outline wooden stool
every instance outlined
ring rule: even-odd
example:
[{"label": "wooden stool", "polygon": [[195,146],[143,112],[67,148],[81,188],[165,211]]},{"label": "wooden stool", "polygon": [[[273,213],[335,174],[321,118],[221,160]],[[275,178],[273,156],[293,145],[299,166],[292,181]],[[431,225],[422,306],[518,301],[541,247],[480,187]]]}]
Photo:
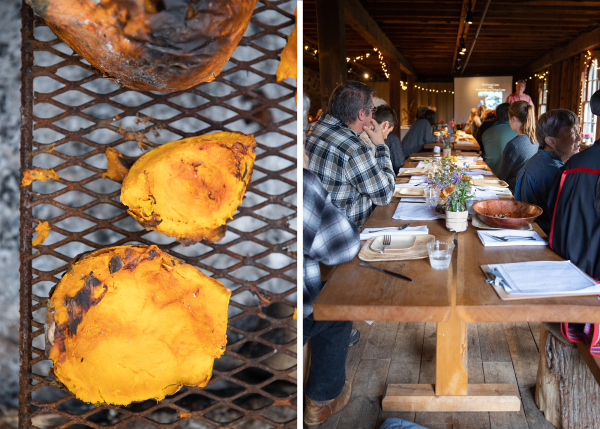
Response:
[{"label": "wooden stool", "polygon": [[600,427],[600,369],[598,365],[599,359],[595,359],[590,355],[589,351],[583,343],[573,344],[563,337],[559,323],[543,323],[541,327],[539,344],[540,356],[536,384],[535,401],[547,420],[558,428],[585,428]]}]

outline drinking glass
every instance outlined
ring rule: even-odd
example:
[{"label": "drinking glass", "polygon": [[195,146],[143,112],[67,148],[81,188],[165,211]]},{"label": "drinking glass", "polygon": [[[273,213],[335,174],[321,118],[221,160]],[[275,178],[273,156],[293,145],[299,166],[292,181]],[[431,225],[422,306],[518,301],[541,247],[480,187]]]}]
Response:
[{"label": "drinking glass", "polygon": [[474,215],[475,213],[476,212],[472,209],[472,205],[477,202],[483,200],[483,198],[477,197],[471,197],[473,198],[469,198],[465,201],[468,212],[468,214]]},{"label": "drinking glass", "polygon": [[449,267],[454,247],[455,247],[453,242],[437,241],[432,242],[428,242],[427,246],[431,267],[436,270],[444,270]]}]

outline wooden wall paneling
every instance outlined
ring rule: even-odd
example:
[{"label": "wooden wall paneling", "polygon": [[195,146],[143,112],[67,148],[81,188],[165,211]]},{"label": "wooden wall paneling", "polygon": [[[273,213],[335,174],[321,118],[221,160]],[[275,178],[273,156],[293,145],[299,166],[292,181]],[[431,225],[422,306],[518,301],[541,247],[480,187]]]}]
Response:
[{"label": "wooden wall paneling", "polygon": [[[398,117],[399,123],[401,119],[401,111],[400,104],[401,90],[400,86],[401,74],[400,66],[397,62],[392,59],[390,62],[389,71],[389,105],[394,111]],[[399,124],[395,128],[394,126],[393,133],[400,137],[400,128]]]},{"label": "wooden wall paneling", "polygon": [[562,108],[569,109],[570,105],[570,97],[571,83],[572,69],[569,67],[570,63],[569,59],[560,62],[561,70],[560,98],[559,107]]},{"label": "wooden wall paneling", "polygon": [[347,68],[345,34],[345,24],[343,0],[316,0],[316,5],[319,49],[318,47],[321,90],[321,108],[326,111],[328,104],[329,97],[337,85],[347,80]]},{"label": "wooden wall paneling", "polygon": [[560,107],[560,89],[561,81],[562,63],[555,63],[550,66],[549,80],[548,89],[548,98],[547,109],[550,110],[555,109]]}]

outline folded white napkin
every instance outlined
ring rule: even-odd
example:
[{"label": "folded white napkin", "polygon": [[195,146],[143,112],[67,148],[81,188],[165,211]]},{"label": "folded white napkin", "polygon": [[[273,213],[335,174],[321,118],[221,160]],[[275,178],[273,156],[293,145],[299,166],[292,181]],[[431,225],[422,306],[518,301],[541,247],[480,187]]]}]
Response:
[{"label": "folded white napkin", "polygon": [[475,190],[474,196],[478,198],[482,198],[484,200],[488,200],[499,199],[499,198],[496,193],[495,193],[488,191],[483,191]]},{"label": "folded white napkin", "polygon": [[420,183],[424,182],[427,178],[427,176],[425,175],[420,175],[418,176],[412,176],[409,180],[410,183]]},{"label": "folded white napkin", "polygon": [[[538,234],[534,231],[526,231],[507,229],[498,230],[484,231],[478,230],[478,235],[482,243],[485,247],[520,246],[530,246],[547,245],[547,242]],[[489,236],[492,235],[498,237],[534,237],[536,240],[527,240],[511,239],[505,242],[495,239]]]},{"label": "folded white napkin", "polygon": [[430,209],[428,203],[404,203],[400,202],[402,203],[398,203],[397,209],[392,217],[393,219],[410,220],[432,220],[436,219],[445,218],[445,215],[436,212]]},{"label": "folded white napkin", "polygon": [[431,162],[424,163],[426,162],[422,161],[419,161],[418,165],[415,167],[414,168],[420,169],[424,168],[429,167],[431,166]]},{"label": "folded white napkin", "polygon": [[[403,230],[398,230],[397,227],[390,227],[395,229],[385,229],[385,227],[377,228],[366,228],[361,232],[360,236],[360,240],[365,240],[374,237],[386,235],[398,236],[405,235],[425,235],[429,233],[427,226],[423,225],[424,226],[410,227],[406,228]],[[378,231],[376,232],[370,232],[372,231]]]},{"label": "folded white napkin", "polygon": [[426,202],[426,198],[424,197],[410,197],[402,196],[400,197],[402,202]]},{"label": "folded white napkin", "polygon": [[477,192],[491,193],[498,194],[508,195],[512,195],[512,193],[509,188],[504,188],[489,186],[477,186],[473,188]]},{"label": "folded white napkin", "polygon": [[467,171],[466,174],[472,178],[475,179],[483,179],[483,176],[486,175],[493,175],[493,173],[489,171],[483,170],[477,170],[473,171]]},{"label": "folded white napkin", "polygon": [[466,174],[472,177],[475,175],[492,175],[493,177],[494,173],[493,172],[486,170],[481,170],[473,169],[469,171]]},{"label": "folded white napkin", "polygon": [[472,156],[458,156],[458,159],[461,160],[468,162],[482,161],[483,160],[480,156],[476,157]]},{"label": "folded white napkin", "polygon": [[395,189],[402,188],[410,188],[417,189],[421,188],[422,189],[427,187],[427,184],[420,182],[406,182],[402,183],[395,184]]}]

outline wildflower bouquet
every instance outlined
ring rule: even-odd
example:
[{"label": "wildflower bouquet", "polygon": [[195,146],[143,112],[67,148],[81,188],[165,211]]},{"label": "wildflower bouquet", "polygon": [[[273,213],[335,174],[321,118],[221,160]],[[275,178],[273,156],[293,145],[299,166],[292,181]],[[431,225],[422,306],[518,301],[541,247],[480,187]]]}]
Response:
[{"label": "wildflower bouquet", "polygon": [[442,131],[440,135],[440,139],[441,141],[444,145],[444,149],[451,149],[451,144],[454,140],[454,138],[450,135],[449,135],[448,131]]},{"label": "wildflower bouquet", "polygon": [[467,210],[466,205],[466,200],[470,197],[471,187],[470,177],[465,173],[469,170],[464,163],[462,168],[455,165],[452,157],[444,157],[439,168],[435,170],[427,176],[426,183],[432,187],[434,191],[434,195],[429,201],[430,207],[434,209],[440,207],[452,212],[458,212]]}]

